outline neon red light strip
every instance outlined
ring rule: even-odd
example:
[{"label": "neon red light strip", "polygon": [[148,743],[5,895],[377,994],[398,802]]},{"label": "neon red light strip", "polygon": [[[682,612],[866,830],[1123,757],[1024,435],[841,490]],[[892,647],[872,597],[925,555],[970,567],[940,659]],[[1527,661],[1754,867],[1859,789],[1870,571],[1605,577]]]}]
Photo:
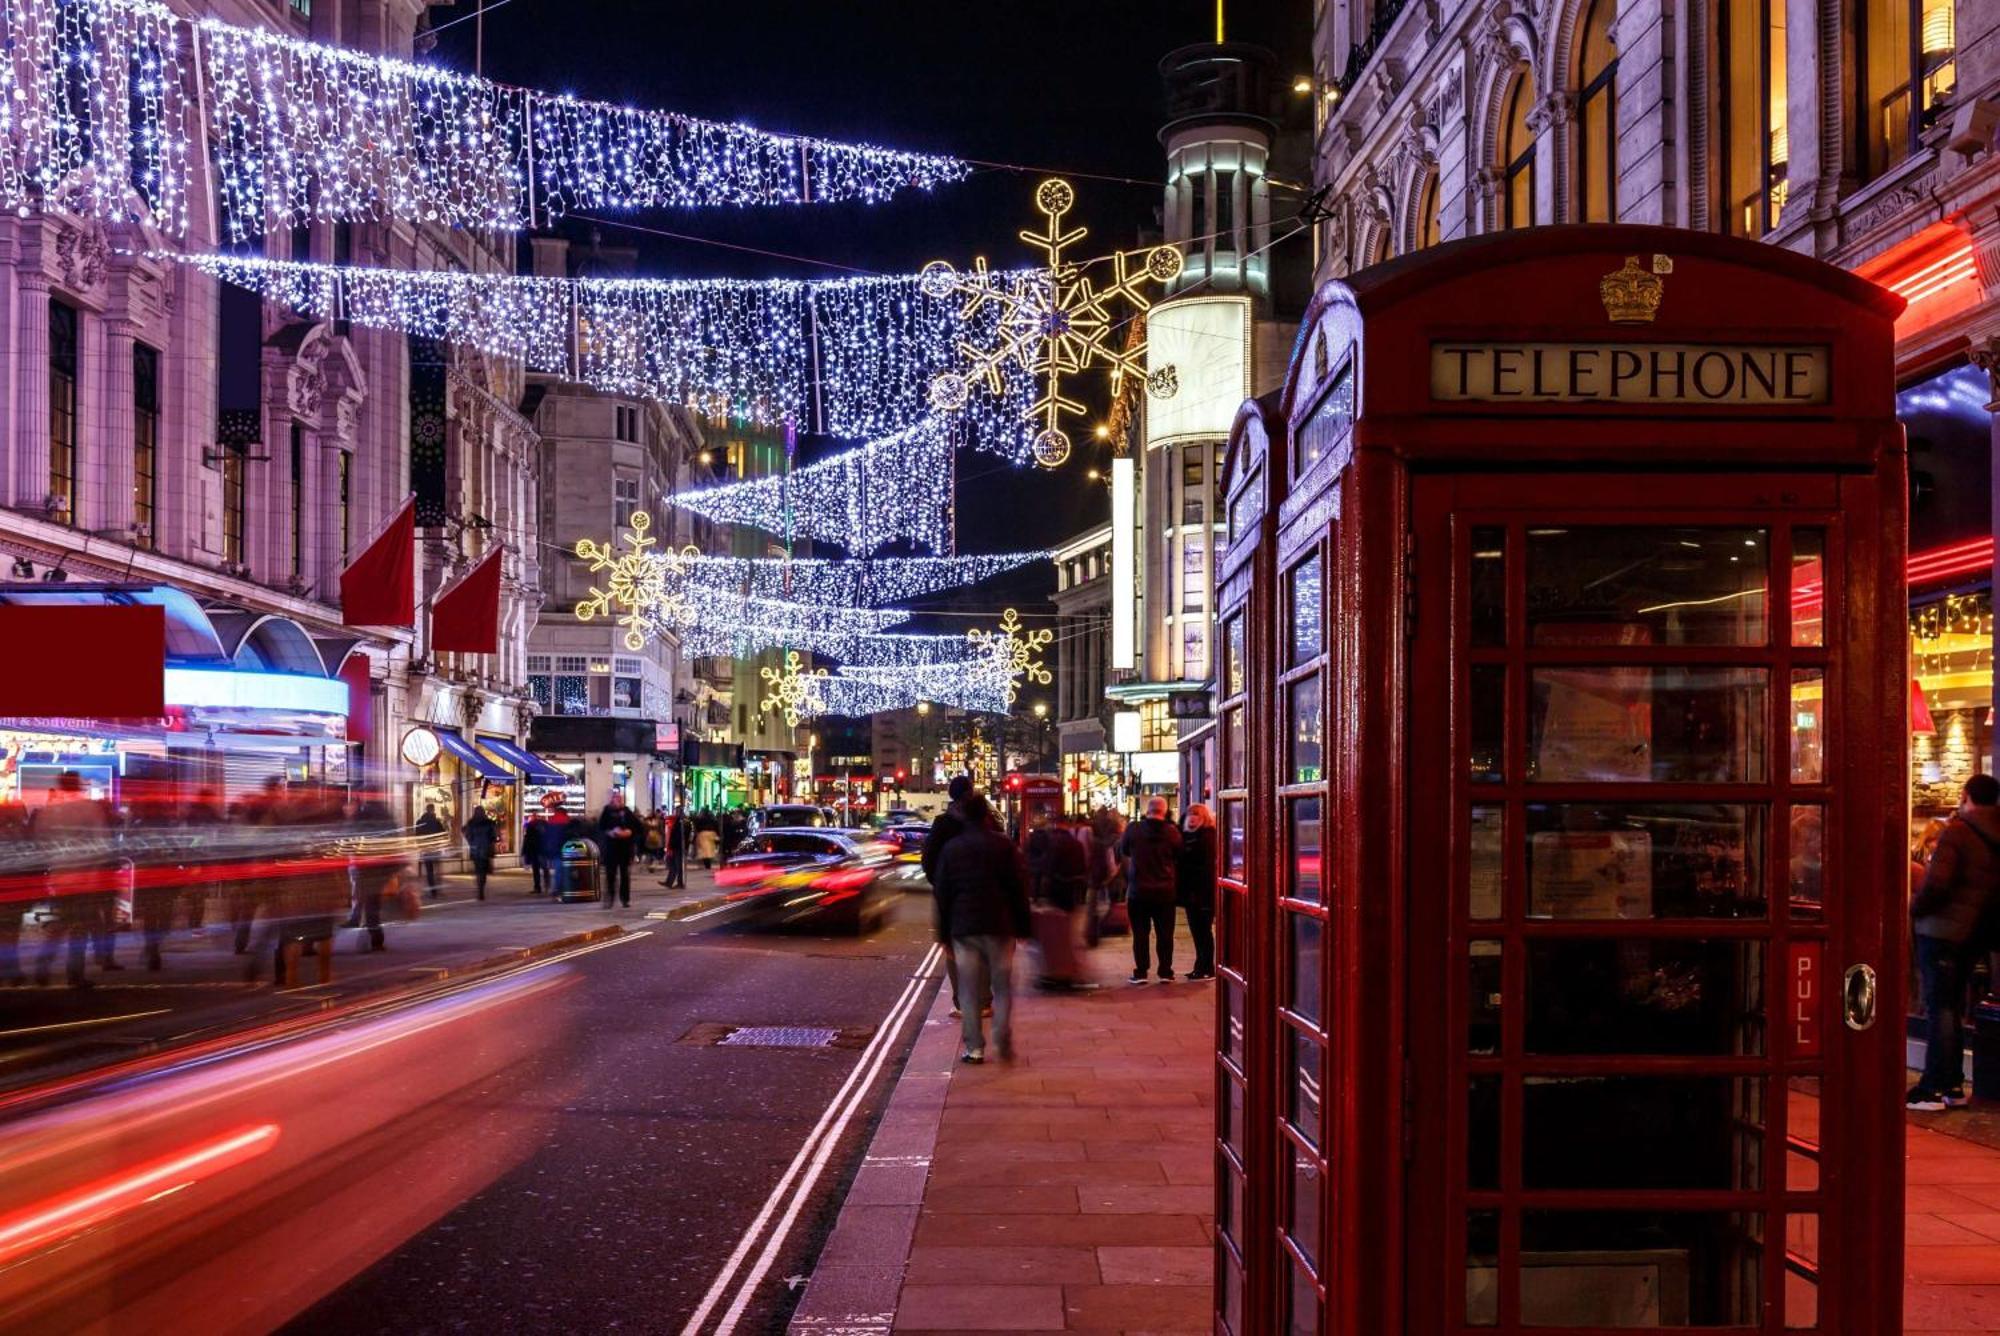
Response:
[{"label": "neon red light strip", "polygon": [[1918,270],[1889,286],[1890,290],[1910,302],[1914,302],[1956,282],[1972,276],[1975,270],[1972,248],[1969,244]]},{"label": "neon red light strip", "polygon": [[177,1190],[271,1150],[280,1132],[274,1123],[255,1126],[152,1163],[135,1167],[95,1184],[36,1205],[0,1220],[0,1264],[135,1208],[166,1192]]}]

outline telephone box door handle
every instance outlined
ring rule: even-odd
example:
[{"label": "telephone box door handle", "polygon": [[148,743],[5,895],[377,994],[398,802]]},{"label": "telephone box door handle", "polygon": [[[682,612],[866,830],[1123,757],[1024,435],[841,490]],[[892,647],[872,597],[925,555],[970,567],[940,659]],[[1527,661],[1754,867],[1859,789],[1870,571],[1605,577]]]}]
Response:
[{"label": "telephone box door handle", "polygon": [[1849,1029],[1859,1032],[1869,1029],[1875,1021],[1877,1006],[1877,978],[1875,970],[1869,964],[1859,963],[1850,966],[1845,972],[1843,980],[1843,1006],[1845,1023]]}]

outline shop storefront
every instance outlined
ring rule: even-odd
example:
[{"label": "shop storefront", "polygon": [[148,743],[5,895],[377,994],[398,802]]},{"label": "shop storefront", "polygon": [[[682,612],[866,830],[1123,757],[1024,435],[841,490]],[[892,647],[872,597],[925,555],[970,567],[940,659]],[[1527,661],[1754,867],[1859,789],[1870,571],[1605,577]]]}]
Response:
[{"label": "shop storefront", "polygon": [[[662,731],[650,720],[628,718],[548,715],[536,717],[531,726],[528,749],[544,768],[545,782],[527,786],[531,797],[556,791],[573,813],[593,815],[601,809],[614,789],[622,793],[627,804],[642,812],[671,807],[681,760],[671,749],[662,751]],[[560,784],[549,777],[561,775]]]}]

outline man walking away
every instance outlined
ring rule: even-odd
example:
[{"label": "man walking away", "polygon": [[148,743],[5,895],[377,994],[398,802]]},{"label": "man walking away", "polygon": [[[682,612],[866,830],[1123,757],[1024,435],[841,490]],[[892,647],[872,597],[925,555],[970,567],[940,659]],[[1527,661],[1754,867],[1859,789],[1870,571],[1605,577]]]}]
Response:
[{"label": "man walking away", "polygon": [[1980,934],[2000,905],[1995,883],[2000,883],[2000,780],[1978,773],[1966,783],[1958,810],[1940,838],[1921,887],[1911,905],[1922,997],[1926,1011],[1926,1057],[1922,1076],[1906,1097],[1906,1108],[1933,1111],[1965,1104],[1963,1084],[1963,1017],[1972,965],[1984,944]]},{"label": "man walking away", "polygon": [[1088,892],[1088,857],[1074,817],[1059,816],[1042,833],[1044,840],[1039,888],[1041,903],[1034,909],[1034,928],[1044,967],[1036,985],[1044,990],[1063,991],[1079,988],[1080,964],[1076,949],[1075,912]]},{"label": "man walking away", "polygon": [[567,863],[564,850],[572,835],[570,818],[559,797],[550,794],[545,800],[547,816],[541,840],[541,855],[544,862],[546,883],[551,897],[559,901],[566,897],[570,889]]},{"label": "man walking away", "polygon": [[668,824],[666,835],[667,874],[664,884],[670,889],[685,889],[685,874],[689,840],[688,815],[684,807],[677,807]]},{"label": "man walking away", "polygon": [[[430,899],[440,899],[439,865],[440,857],[437,847],[442,841],[428,840],[421,843],[420,861],[426,885],[427,894]],[[427,802],[420,817],[413,827],[413,833],[419,836],[439,836],[445,834],[445,828],[433,805]]]},{"label": "man walking away", "polygon": [[630,906],[630,870],[632,861],[643,839],[643,825],[634,812],[624,804],[622,791],[613,789],[598,821],[601,861],[604,869],[605,883],[603,894],[606,908],[610,909],[615,901],[626,908]]},{"label": "man walking away", "polygon": [[[947,791],[950,802],[934,819],[920,855],[920,864],[935,896],[939,887],[939,861],[946,843],[967,828],[965,801],[975,795],[970,777],[962,774],[949,780]],[[958,972],[953,968],[948,976],[952,992],[952,1016],[962,1015]],[[949,951],[951,946],[947,922],[940,899],[937,926],[938,941]],[[983,990],[980,995],[982,1010],[990,1009],[990,994]]]},{"label": "man walking away", "polygon": [[1182,843],[1179,832],[1169,819],[1166,798],[1158,796],[1149,799],[1145,816],[1127,827],[1118,847],[1128,866],[1128,901],[1135,967],[1129,980],[1134,985],[1145,985],[1149,967],[1148,928],[1157,940],[1159,981],[1171,982],[1175,977],[1171,962],[1178,876],[1178,858]]},{"label": "man walking away", "polygon": [[546,875],[546,863],[543,847],[549,828],[548,823],[542,812],[535,812],[525,824],[522,838],[521,855],[523,863],[531,870],[532,882],[531,895],[542,895],[550,880]]},{"label": "man walking away", "polygon": [[[978,998],[990,990],[993,1001],[993,1044],[1002,1061],[1014,1057],[1011,1035],[1012,965],[1015,941],[1031,931],[1025,863],[1017,847],[994,827],[991,809],[983,797],[970,793],[959,805],[966,824],[941,850],[937,862],[936,893],[940,926],[949,943],[960,998]],[[963,1062],[983,1063],[986,1044],[981,1008],[968,1004],[962,1013]]]},{"label": "man walking away", "polygon": [[469,859],[472,865],[477,899],[484,901],[487,881],[490,874],[496,845],[497,827],[483,805],[477,805],[463,829]]},{"label": "man walking away", "polygon": [[373,952],[387,949],[380,910],[384,896],[393,892],[402,874],[401,856],[395,851],[393,817],[385,804],[372,800],[361,803],[355,810],[349,833],[350,876],[354,897],[354,915],[349,924],[366,929],[367,942],[363,950]]},{"label": "man walking away", "polygon": [[1188,924],[1195,951],[1195,966],[1187,976],[1189,981],[1205,981],[1214,979],[1214,943],[1213,926],[1216,898],[1217,849],[1215,829],[1209,807],[1195,803],[1186,811],[1182,850],[1178,862],[1178,900]]}]

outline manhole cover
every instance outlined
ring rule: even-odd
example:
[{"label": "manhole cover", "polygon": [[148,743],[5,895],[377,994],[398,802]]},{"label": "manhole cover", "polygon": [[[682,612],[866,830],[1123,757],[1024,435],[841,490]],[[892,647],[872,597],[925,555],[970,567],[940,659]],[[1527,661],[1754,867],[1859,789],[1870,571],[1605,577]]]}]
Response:
[{"label": "manhole cover", "polygon": [[793,1026],[753,1026],[736,1028],[716,1042],[724,1046],[784,1047],[796,1048],[822,1048],[831,1046],[841,1034],[838,1028]]}]

